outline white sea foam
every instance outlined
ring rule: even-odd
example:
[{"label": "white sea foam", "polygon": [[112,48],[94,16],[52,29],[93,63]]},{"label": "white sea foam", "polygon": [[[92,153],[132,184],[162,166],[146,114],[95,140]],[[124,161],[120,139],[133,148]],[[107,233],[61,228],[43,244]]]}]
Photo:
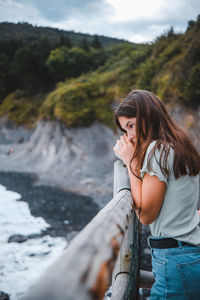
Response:
[{"label": "white sea foam", "polygon": [[0,185],[0,290],[9,294],[11,300],[18,300],[30,287],[36,283],[40,276],[44,274],[47,268],[62,252],[66,245],[64,238],[53,238],[49,236],[45,236],[41,238],[29,239],[22,243],[8,243],[8,239],[11,235],[18,234],[26,235],[37,234],[49,227],[43,218],[37,217],[37,218],[31,215],[27,203],[23,201],[17,201],[22,197],[18,193],[7,190],[4,186]]}]

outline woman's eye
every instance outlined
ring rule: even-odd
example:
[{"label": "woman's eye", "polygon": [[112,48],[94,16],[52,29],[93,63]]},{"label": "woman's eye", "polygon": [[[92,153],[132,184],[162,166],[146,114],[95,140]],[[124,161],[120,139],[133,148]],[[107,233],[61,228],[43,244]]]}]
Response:
[{"label": "woman's eye", "polygon": [[130,124],[129,127],[132,128],[134,127],[134,124]]}]

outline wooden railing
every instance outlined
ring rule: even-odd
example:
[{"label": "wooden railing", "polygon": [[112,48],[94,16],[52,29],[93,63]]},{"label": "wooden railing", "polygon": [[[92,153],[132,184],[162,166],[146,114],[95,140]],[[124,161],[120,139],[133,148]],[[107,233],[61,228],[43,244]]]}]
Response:
[{"label": "wooden railing", "polygon": [[[88,300],[92,299],[99,300],[103,299],[106,291],[112,282],[112,299],[117,300],[122,299],[128,283],[131,259],[133,254],[130,249],[133,242],[133,226],[135,215],[132,206],[132,200],[128,175],[126,170],[123,166],[122,161],[115,161],[114,172],[114,197],[91,221],[71,242],[59,259],[50,267],[46,273],[24,298],[24,300]],[[138,286],[143,287],[150,288],[155,280],[151,272],[141,271],[138,274]]]}]

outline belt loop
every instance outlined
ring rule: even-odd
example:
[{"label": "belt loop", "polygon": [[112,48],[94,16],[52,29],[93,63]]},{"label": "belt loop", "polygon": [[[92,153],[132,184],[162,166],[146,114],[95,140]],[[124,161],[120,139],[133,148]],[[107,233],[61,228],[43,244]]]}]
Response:
[{"label": "belt loop", "polygon": [[177,241],[178,243],[179,248],[182,249],[183,247],[182,242],[181,241]]}]

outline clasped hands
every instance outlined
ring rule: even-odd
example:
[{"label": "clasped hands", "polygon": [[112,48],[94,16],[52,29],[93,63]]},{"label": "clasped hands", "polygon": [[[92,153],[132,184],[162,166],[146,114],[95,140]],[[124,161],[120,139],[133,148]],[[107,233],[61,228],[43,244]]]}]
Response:
[{"label": "clasped hands", "polygon": [[121,136],[120,137],[119,141],[118,139],[116,144],[113,148],[114,152],[121,158],[124,164],[128,167],[130,166],[130,163],[132,158],[135,151],[135,144],[134,142],[129,140],[126,134],[125,134]]}]

